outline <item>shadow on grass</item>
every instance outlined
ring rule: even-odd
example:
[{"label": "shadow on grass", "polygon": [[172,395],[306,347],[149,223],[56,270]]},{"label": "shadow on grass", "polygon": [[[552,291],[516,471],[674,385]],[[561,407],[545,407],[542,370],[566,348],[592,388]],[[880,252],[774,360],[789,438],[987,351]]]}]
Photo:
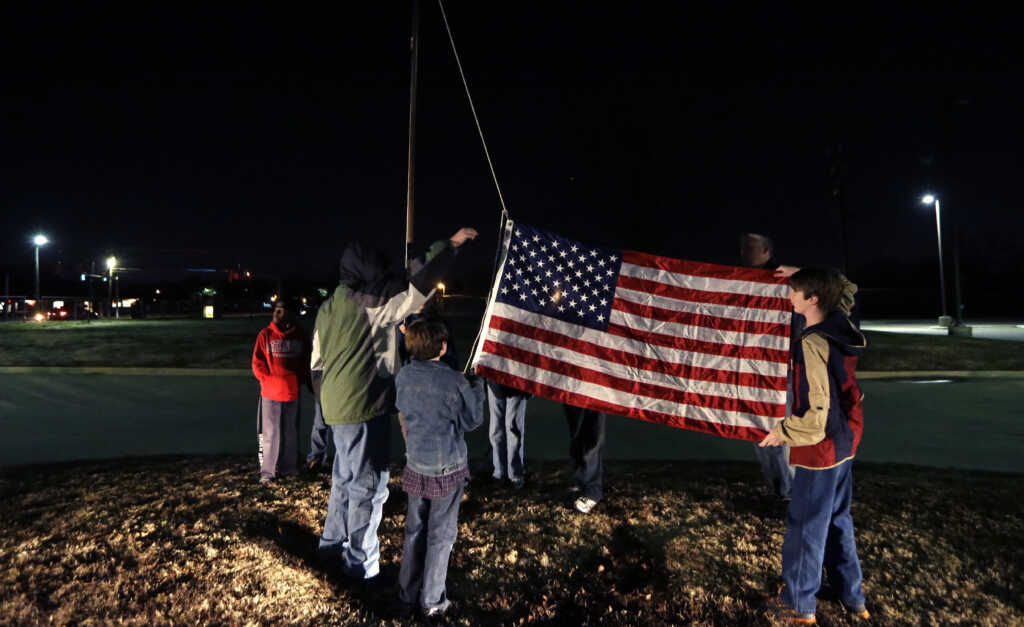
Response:
[{"label": "shadow on grass", "polygon": [[[286,553],[299,559],[307,569],[325,579],[336,592],[345,591],[368,612],[381,620],[394,617],[399,564],[382,564],[380,574],[369,580],[354,579],[343,574],[341,557],[334,555],[323,555],[318,552],[320,537],[305,526],[263,511],[248,510],[239,512],[238,518],[242,534],[251,539],[269,541]],[[384,507],[384,517],[392,516],[400,511],[404,514],[406,503],[405,495],[389,485],[389,496]]]}]

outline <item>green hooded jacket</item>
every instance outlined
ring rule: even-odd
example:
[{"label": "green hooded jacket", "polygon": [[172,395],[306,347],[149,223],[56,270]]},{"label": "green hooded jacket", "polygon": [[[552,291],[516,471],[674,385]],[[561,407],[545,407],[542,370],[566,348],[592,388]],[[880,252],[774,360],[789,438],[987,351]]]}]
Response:
[{"label": "green hooded jacket", "polygon": [[408,279],[387,272],[386,260],[381,253],[358,242],[346,247],[340,262],[340,284],[320,307],[316,319],[311,359],[313,381],[320,400],[325,423],[330,425],[353,424],[367,421],[379,415],[396,413],[394,379],[399,366],[397,326],[427,301],[437,283],[452,266],[456,250],[448,241],[437,241],[431,247],[424,262],[415,260],[411,265]]}]

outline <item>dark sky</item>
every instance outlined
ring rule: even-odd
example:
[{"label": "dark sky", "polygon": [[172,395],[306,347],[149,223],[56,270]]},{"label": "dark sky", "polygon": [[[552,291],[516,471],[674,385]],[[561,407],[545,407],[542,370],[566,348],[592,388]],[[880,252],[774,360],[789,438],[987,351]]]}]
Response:
[{"label": "dark sky", "polygon": [[[941,194],[948,223],[962,218],[965,265],[975,273],[1020,274],[1024,215],[1018,195],[1023,91],[1010,16],[909,13],[890,7],[873,14],[731,10],[715,14],[644,4],[610,6],[460,2],[446,6],[511,216],[577,239],[696,260],[734,263],[739,230],[766,230],[775,236],[780,260],[841,265],[839,215],[831,193],[829,149],[842,145],[852,274],[883,284],[889,272],[934,280],[935,218],[918,200],[924,190]],[[0,159],[0,267],[17,274],[31,270],[31,234],[40,229],[55,241],[43,254],[75,264],[113,252],[141,266],[238,263],[266,272],[330,274],[342,244],[353,237],[378,242],[398,256],[404,231],[411,3],[388,2],[375,9],[272,8],[194,9],[188,7],[105,9],[89,3],[4,14]],[[426,240],[448,235],[464,223],[484,234],[467,257],[474,268],[486,268],[495,249],[499,204],[446,39],[437,3],[423,2],[417,163],[417,237]]]}]

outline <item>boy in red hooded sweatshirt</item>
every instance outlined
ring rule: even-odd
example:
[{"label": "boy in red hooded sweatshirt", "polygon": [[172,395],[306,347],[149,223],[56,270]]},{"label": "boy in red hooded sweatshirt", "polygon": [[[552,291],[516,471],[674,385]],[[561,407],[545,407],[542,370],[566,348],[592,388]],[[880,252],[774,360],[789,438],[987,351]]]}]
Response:
[{"label": "boy in red hooded sweatshirt", "polygon": [[272,322],[257,337],[252,359],[252,369],[260,383],[263,457],[259,480],[264,485],[279,476],[297,475],[298,439],[298,423],[300,412],[300,385],[311,386],[309,369],[311,345],[307,334],[295,325],[295,310],[283,299],[278,299],[274,305]]}]

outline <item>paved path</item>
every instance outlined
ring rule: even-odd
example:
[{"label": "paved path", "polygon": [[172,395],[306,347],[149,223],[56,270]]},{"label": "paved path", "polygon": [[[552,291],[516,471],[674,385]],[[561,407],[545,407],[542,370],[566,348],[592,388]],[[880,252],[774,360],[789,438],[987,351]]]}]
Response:
[{"label": "paved path", "polygon": [[[862,330],[885,332],[943,336],[948,335],[948,329],[937,325],[937,318],[928,320],[863,320],[861,326]],[[986,339],[1024,342],[1024,320],[1011,321],[1001,320],[966,320],[965,325],[972,327],[972,337]]]},{"label": "paved path", "polygon": [[[173,376],[86,374],[4,374],[0,374],[0,465],[166,454],[255,454],[255,416],[258,388],[251,376]],[[859,458],[864,461],[918,464],[939,467],[973,468],[1024,473],[1024,422],[1020,405],[1024,395],[1024,378],[1002,379],[968,379],[947,383],[928,383],[905,380],[872,379],[863,381],[867,426]],[[608,423],[607,458],[657,460],[686,459],[753,460],[753,445],[615,416]],[[559,460],[567,458],[566,426],[559,404],[536,398],[529,405],[526,432],[527,458],[534,460]],[[482,460],[489,455],[485,426],[468,436],[472,456]],[[305,397],[300,437],[303,451],[307,450],[311,413],[310,397]],[[393,430],[393,459],[400,459],[403,449],[398,429]]]}]

